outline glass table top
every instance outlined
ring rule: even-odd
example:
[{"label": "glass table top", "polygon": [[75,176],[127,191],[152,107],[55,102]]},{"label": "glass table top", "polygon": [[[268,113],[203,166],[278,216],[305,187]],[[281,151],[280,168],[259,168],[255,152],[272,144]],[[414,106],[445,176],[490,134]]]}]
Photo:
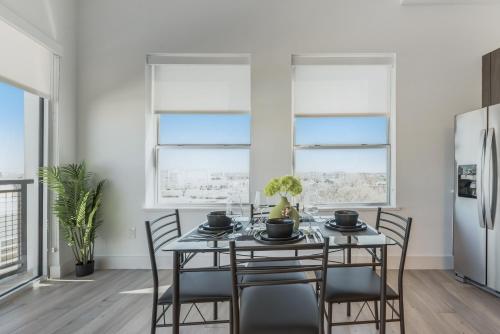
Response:
[{"label": "glass table top", "polygon": [[[316,221],[311,223],[312,231],[319,232],[315,234],[314,238],[312,234],[300,241],[293,243],[274,245],[264,244],[260,243],[252,237],[255,232],[264,229],[263,224],[259,224],[251,223],[249,217],[240,217],[236,219],[242,224],[242,228],[238,232],[242,235],[234,240],[239,250],[248,247],[253,249],[258,248],[264,250],[297,249],[319,249],[323,247],[323,238],[329,237],[329,248],[378,248],[384,246],[396,245],[395,241],[381,233],[377,232],[373,227],[367,224],[367,229],[363,231],[346,233],[325,228],[324,223],[331,218],[327,217],[316,218]],[[203,234],[198,233],[197,227],[184,234],[178,239],[162,247],[162,251],[198,252],[228,251],[229,245],[230,240],[226,234],[218,238]],[[309,222],[301,223],[300,228],[308,235]]]}]

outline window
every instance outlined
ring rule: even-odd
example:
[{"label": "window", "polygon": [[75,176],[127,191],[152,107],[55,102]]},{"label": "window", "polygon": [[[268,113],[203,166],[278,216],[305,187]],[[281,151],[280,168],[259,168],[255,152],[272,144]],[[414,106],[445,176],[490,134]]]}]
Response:
[{"label": "window", "polygon": [[37,214],[43,197],[42,188],[36,181],[39,168],[43,165],[44,141],[44,114],[48,104],[45,99],[12,84],[0,82],[0,297],[14,288],[42,274],[42,264],[39,259],[42,243],[39,233],[42,226],[42,216]]},{"label": "window", "polygon": [[294,149],[294,173],[301,178],[303,183],[305,200],[321,206],[354,206],[389,205],[394,197],[391,193],[392,120],[394,91],[394,60],[392,56],[328,56],[322,57],[292,56],[293,74]]},{"label": "window", "polygon": [[[0,178],[22,178],[24,175],[24,153],[25,149],[24,112],[24,106],[25,94],[29,94],[16,87],[0,82],[0,174]],[[0,213],[2,209],[0,206]]]},{"label": "window", "polygon": [[245,203],[249,203],[249,176],[251,133],[250,98],[250,66],[249,57],[244,55],[225,55],[221,56],[201,55],[166,55],[149,57],[153,75],[152,103],[157,125],[155,171],[156,204],[193,204],[204,205],[224,203],[228,200]]}]

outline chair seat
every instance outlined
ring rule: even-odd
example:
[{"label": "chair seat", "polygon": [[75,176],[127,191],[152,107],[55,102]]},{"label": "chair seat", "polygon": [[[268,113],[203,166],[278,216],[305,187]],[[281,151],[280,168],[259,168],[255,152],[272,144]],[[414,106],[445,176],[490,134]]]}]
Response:
[{"label": "chair seat", "polygon": [[[274,281],[291,280],[296,280],[305,279],[306,275],[302,272],[298,272],[296,273],[287,273],[265,274],[248,274],[243,277],[242,281],[245,282]],[[300,261],[296,260],[290,260],[286,261],[275,261],[253,262],[248,262],[248,268],[257,267],[296,267],[301,265]]]},{"label": "chair seat", "polygon": [[[232,284],[230,271],[214,271],[212,272],[188,272],[180,274],[180,289],[179,294],[181,303],[205,302],[220,301],[226,301],[231,299],[232,293]],[[158,303],[162,305],[172,304],[172,287],[169,287],[163,295],[159,299]]]},{"label": "chair seat", "polygon": [[[345,267],[343,268],[332,268],[328,269],[327,276],[325,300],[328,302],[349,302],[380,300],[380,276],[370,267]],[[398,295],[394,290],[387,285],[387,299],[397,299]]]},{"label": "chair seat", "polygon": [[309,284],[302,283],[298,284],[263,286],[255,286],[244,288],[241,293],[240,302],[240,334],[318,334],[320,317],[317,301],[313,287]]}]

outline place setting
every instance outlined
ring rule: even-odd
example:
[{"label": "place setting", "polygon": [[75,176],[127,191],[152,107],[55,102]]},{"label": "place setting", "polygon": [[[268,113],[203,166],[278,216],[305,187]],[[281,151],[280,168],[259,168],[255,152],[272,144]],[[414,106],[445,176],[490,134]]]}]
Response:
[{"label": "place setting", "polygon": [[265,222],[265,229],[261,229],[257,230],[253,233],[253,238],[258,242],[265,244],[286,244],[298,242],[304,239],[306,235],[301,229],[294,230],[294,223],[292,219],[286,218],[275,218],[273,219],[267,219]]},{"label": "place setting", "polygon": [[334,218],[327,220],[324,224],[325,228],[336,231],[340,232],[349,233],[364,231],[367,229],[367,225],[364,221],[360,220],[358,212],[350,210],[338,210],[334,212]]},{"label": "place setting", "polygon": [[243,216],[233,215],[231,211],[228,212],[224,211],[211,211],[207,216],[207,220],[201,224],[189,234],[179,240],[179,241],[184,242],[209,240],[235,239],[241,236],[242,234],[238,232],[242,229],[244,223],[238,219]]}]

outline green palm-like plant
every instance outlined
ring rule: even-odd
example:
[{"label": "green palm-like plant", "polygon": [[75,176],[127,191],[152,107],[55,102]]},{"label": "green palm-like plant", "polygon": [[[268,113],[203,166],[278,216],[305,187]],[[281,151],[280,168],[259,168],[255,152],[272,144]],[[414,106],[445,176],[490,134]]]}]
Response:
[{"label": "green palm-like plant", "polygon": [[105,180],[94,182],[94,175],[87,171],[85,163],[83,162],[79,164],[71,164],[54,167],[46,167],[40,169],[40,177],[56,195],[52,208],[59,221],[66,242],[73,252],[75,259],[77,265],[92,263],[94,259],[94,242],[96,234],[96,230],[102,221],[98,217],[98,212],[102,202],[102,191]]}]

